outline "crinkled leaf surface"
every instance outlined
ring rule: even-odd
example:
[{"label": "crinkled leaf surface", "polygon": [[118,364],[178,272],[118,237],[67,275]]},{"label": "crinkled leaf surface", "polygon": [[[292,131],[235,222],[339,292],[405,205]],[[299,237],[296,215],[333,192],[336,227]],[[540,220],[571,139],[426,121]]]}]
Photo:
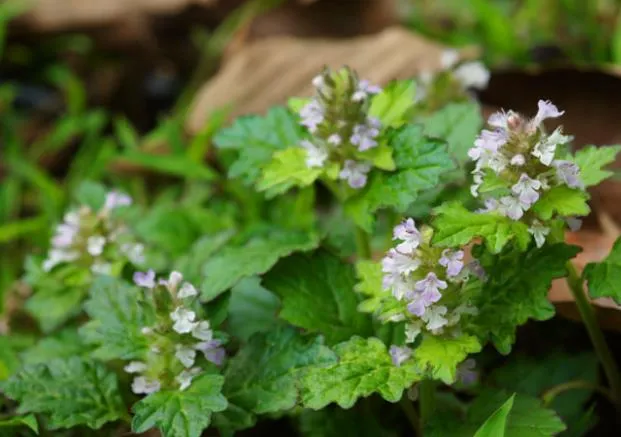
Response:
[{"label": "crinkled leaf surface", "polygon": [[24,416],[18,416],[7,419],[0,420],[0,429],[4,429],[10,432],[10,428],[16,428],[26,426],[36,434],[39,435],[39,428],[37,420],[34,414],[29,414]]},{"label": "crinkled leaf surface", "polygon": [[84,425],[96,430],[108,422],[115,421],[127,415],[119,391],[116,375],[105,368],[104,364],[76,357],[67,359],[54,359],[45,364],[25,365],[20,372],[1,384],[0,388],[6,396],[20,402],[17,410],[18,414],[31,413],[43,414],[48,420],[47,425],[49,429],[69,428],[79,425]]},{"label": "crinkled leaf surface", "polygon": [[306,164],[307,154],[306,150],[300,147],[292,147],[275,152],[271,161],[266,166],[257,185],[258,191],[268,191],[268,198],[283,193],[294,186],[301,187],[305,187],[314,183],[315,181],[325,170],[321,167],[310,167]]},{"label": "crinkled leaf surface", "polygon": [[502,254],[482,257],[480,260],[488,276],[476,305],[480,312],[475,321],[482,337],[489,336],[496,347],[502,354],[508,354],[515,340],[515,329],[530,319],[539,320],[546,320],[554,316],[556,310],[546,297],[553,279],[566,275],[566,263],[580,251],[578,247],[561,243],[551,245],[546,245],[539,249],[531,248],[526,254],[513,250]]},{"label": "crinkled leaf surface", "polygon": [[297,251],[306,251],[315,248],[319,243],[318,238],[314,233],[299,231],[280,230],[276,229],[264,235],[253,237],[248,241],[231,243],[223,248],[206,262],[203,267],[203,272],[205,280],[202,286],[202,297],[206,300],[210,300],[235,285],[241,278],[266,273],[279,259]]},{"label": "crinkled leaf surface", "polygon": [[533,205],[532,210],[540,217],[545,220],[550,219],[556,212],[562,216],[584,216],[589,214],[590,209],[587,203],[588,198],[588,194],[578,189],[573,189],[563,185],[554,187],[549,190],[544,192],[539,200]]},{"label": "crinkled leaf surface", "polygon": [[440,338],[430,335],[425,336],[422,342],[414,351],[414,360],[422,372],[429,372],[430,378],[441,380],[447,384],[453,383],[456,378],[457,366],[466,359],[469,354],[479,352],[482,346],[477,338],[473,336],[464,334],[456,338]]},{"label": "crinkled leaf surface", "polygon": [[473,101],[451,103],[445,106],[426,117],[421,121],[424,127],[424,133],[429,136],[444,139],[448,144],[449,153],[457,159],[462,164],[468,161],[468,157],[467,152],[473,145],[483,123],[479,105]]},{"label": "crinkled leaf surface", "polygon": [[621,303],[621,237],[615,243],[610,253],[602,262],[596,263],[589,263],[585,268],[583,274],[587,281],[588,285],[589,293],[592,298],[609,297],[613,299],[618,303]]},{"label": "crinkled leaf surface", "polygon": [[231,126],[220,131],[214,138],[215,146],[221,149],[232,149],[237,151],[237,159],[229,168],[229,176],[233,178],[240,178],[248,185],[254,184],[259,178],[263,167],[270,162],[275,151],[298,145],[302,138],[302,130],[296,118],[290,111],[283,107],[276,107],[269,110],[265,116],[246,116],[238,118]]},{"label": "crinkled leaf surface", "polygon": [[377,338],[364,339],[359,337],[354,337],[349,340],[335,346],[334,349],[339,361],[331,364],[314,366],[304,373],[302,380],[302,402],[304,406],[314,409],[320,409],[333,402],[344,408],[351,408],[360,397],[367,397],[374,393],[378,393],[389,402],[396,402],[401,398],[403,391],[409,387],[415,382],[420,380],[422,376],[412,361],[405,362],[401,367],[396,367],[393,363],[385,345]]},{"label": "crinkled leaf surface", "polygon": [[183,391],[177,390],[169,390],[157,392],[147,396],[135,404],[132,409],[135,414],[132,421],[132,430],[137,433],[142,433],[156,427],[162,432],[163,437],[199,437],[211,422],[212,413],[222,411],[227,408],[227,399],[220,393],[225,379],[220,375],[206,374],[195,378],[189,388]]},{"label": "crinkled leaf surface", "polygon": [[105,359],[119,358],[124,359],[140,358],[142,354],[148,347],[147,339],[141,332],[141,328],[152,325],[154,318],[153,311],[142,301],[142,292],[138,287],[132,286],[121,280],[109,277],[101,276],[91,286],[89,299],[85,304],[85,309],[91,319],[88,323],[81,328],[81,333],[86,342],[98,345],[98,349],[94,352],[95,356]]},{"label": "crinkled leaf surface", "polygon": [[597,185],[604,180],[613,175],[612,171],[602,169],[615,161],[616,156],[621,150],[621,146],[589,146],[576,152],[573,161],[580,167],[580,179],[586,187]]},{"label": "crinkled leaf surface", "polygon": [[280,327],[268,333],[253,336],[230,361],[225,375],[226,379],[223,392],[230,404],[223,418],[218,418],[218,423],[225,423],[236,428],[235,421],[248,424],[253,424],[253,414],[273,413],[288,410],[294,407],[299,396],[299,379],[302,373],[315,366],[328,365],[336,361],[335,355],[328,347],[324,346],[321,338],[314,336],[302,336],[294,328]]},{"label": "crinkled leaf surface", "polygon": [[86,292],[84,287],[63,285],[54,283],[51,281],[48,286],[38,289],[35,293],[26,303],[26,308],[31,315],[39,322],[41,329],[45,332],[50,332],[57,328],[70,318],[78,314],[81,308],[81,303],[85,297]]},{"label": "crinkled leaf surface", "polygon": [[93,348],[92,346],[85,344],[75,328],[67,328],[58,332],[51,336],[45,337],[38,341],[36,344],[22,352],[20,356],[23,363],[28,364],[46,363],[55,358],[69,358],[75,356],[84,356],[91,352]]},{"label": "crinkled leaf surface", "polygon": [[416,85],[414,80],[403,80],[401,81],[394,81],[389,84],[377,95],[373,97],[369,111],[370,116],[378,118],[381,122],[383,126],[398,127],[409,121],[411,117],[411,113],[414,106]]},{"label": "crinkled leaf surface", "polygon": [[437,216],[433,222],[433,226],[435,230],[433,241],[437,245],[445,247],[457,247],[470,243],[474,238],[479,237],[483,238],[488,249],[494,253],[499,253],[510,240],[515,240],[519,247],[525,250],[530,240],[527,226],[519,221],[514,221],[498,214],[488,213],[474,213],[467,210],[460,203],[448,203],[436,209]]},{"label": "crinkled leaf surface", "polygon": [[353,267],[327,252],[321,251],[313,254],[298,254],[282,259],[264,278],[264,285],[282,299],[282,309],[278,315],[290,323],[308,331],[322,334],[330,345],[347,340],[354,335],[368,336],[372,334],[371,318],[357,310],[359,299],[354,290],[356,281]]}]

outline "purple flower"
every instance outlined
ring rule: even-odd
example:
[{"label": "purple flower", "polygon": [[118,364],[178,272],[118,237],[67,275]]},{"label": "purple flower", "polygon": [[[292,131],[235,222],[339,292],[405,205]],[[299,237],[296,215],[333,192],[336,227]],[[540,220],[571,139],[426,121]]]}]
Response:
[{"label": "purple flower", "polygon": [[505,196],[500,199],[500,204],[498,210],[500,213],[514,220],[519,220],[523,216],[524,212],[524,205],[519,199],[512,196]]},{"label": "purple flower", "polygon": [[507,137],[506,132],[499,130],[492,131],[484,129],[477,138],[474,143],[474,147],[469,150],[468,154],[470,158],[476,161],[482,159],[486,162],[489,160],[489,157],[498,152],[500,148],[505,144],[508,138]]},{"label": "purple flower", "polygon": [[382,88],[378,86],[370,84],[369,80],[361,80],[358,84],[358,86],[352,97],[352,101],[356,102],[360,102],[367,98],[370,95],[377,94],[381,92]]},{"label": "purple flower", "polygon": [[507,123],[508,117],[513,113],[510,111],[507,113],[503,111],[499,111],[491,114],[487,121],[488,125],[489,125],[495,128],[500,129],[507,130]]},{"label": "purple flower", "polygon": [[479,260],[472,260],[466,267],[470,273],[474,274],[476,276],[481,280],[485,280],[487,277],[487,275],[484,269]]},{"label": "purple flower", "polygon": [[476,366],[476,361],[471,358],[464,360],[458,367],[457,370],[457,380],[462,384],[466,386],[472,385],[477,382],[478,376],[478,372],[475,370]]},{"label": "purple flower", "polygon": [[401,253],[394,249],[390,249],[387,255],[382,260],[382,271],[386,273],[397,273],[406,275],[416,270],[420,265],[420,260]]},{"label": "purple flower", "polygon": [[408,312],[419,317],[423,316],[428,306],[427,302],[419,296],[416,296],[407,306]]},{"label": "purple flower", "polygon": [[354,128],[353,133],[350,138],[350,144],[357,145],[360,152],[365,151],[377,146],[378,142],[374,139],[379,135],[381,124],[376,118],[368,117],[365,124],[357,125]]},{"label": "purple flower", "polygon": [[222,365],[226,355],[225,349],[221,347],[221,341],[213,339],[215,340],[212,340],[198,343],[195,345],[195,349],[201,351],[204,355],[207,360],[213,363],[218,366]]},{"label": "purple flower", "polygon": [[437,332],[448,323],[448,320],[444,317],[448,311],[445,306],[436,306],[427,309],[424,315],[423,313],[422,319],[427,323],[426,328],[433,332]]},{"label": "purple flower", "polygon": [[535,203],[539,198],[539,193],[537,192],[541,187],[541,182],[538,180],[530,178],[526,173],[522,173],[519,180],[516,184],[512,186],[512,192],[516,195],[518,195],[519,201],[523,204],[529,206]]},{"label": "purple flower", "polygon": [[460,273],[462,269],[464,264],[463,262],[464,252],[460,250],[456,251],[452,251],[446,248],[442,253],[442,255],[439,261],[439,264],[447,268],[447,276],[451,277],[455,277]]},{"label": "purple flower", "polygon": [[346,160],[343,168],[339,174],[339,178],[347,181],[351,188],[359,189],[365,186],[367,181],[367,173],[371,170],[371,166],[365,162],[358,162],[351,160]]},{"label": "purple flower", "polygon": [[396,367],[399,367],[406,361],[410,358],[412,354],[412,350],[407,347],[401,347],[394,345],[392,345],[389,350],[390,355],[393,363]]},{"label": "purple flower", "polygon": [[520,154],[516,154],[511,158],[510,163],[511,165],[519,167],[524,165],[525,163],[525,159],[524,155]]},{"label": "purple flower", "polygon": [[447,284],[445,281],[438,279],[435,273],[429,272],[425,278],[425,279],[420,280],[415,283],[415,290],[419,292],[425,301],[433,303],[437,302],[441,297],[440,289],[447,289]]},{"label": "purple flower", "polygon": [[110,210],[119,207],[124,206],[128,206],[132,204],[132,200],[130,196],[116,191],[111,191],[113,192],[107,193],[104,206],[104,209]]},{"label": "purple flower", "polygon": [[76,226],[64,223],[61,224],[56,227],[56,234],[53,238],[52,243],[54,246],[64,248],[70,246],[73,242],[74,237],[75,237],[80,229]]},{"label": "purple flower", "polygon": [[571,188],[583,188],[583,184],[581,180],[579,175],[580,171],[579,167],[574,163],[570,161],[562,160],[555,160],[552,164],[556,169],[556,175],[559,181],[565,184]]},{"label": "purple flower", "polygon": [[579,231],[582,226],[582,220],[575,217],[566,217],[565,220],[569,228],[572,232],[573,232]]},{"label": "purple flower", "polygon": [[323,123],[324,117],[324,109],[319,101],[313,99],[300,110],[300,115],[302,119],[301,124],[309,129],[310,132],[315,132],[319,124]]},{"label": "purple flower", "polygon": [[538,111],[533,121],[533,125],[538,126],[540,123],[549,118],[556,118],[562,116],[564,113],[564,111],[559,111],[557,107],[549,101],[539,100],[538,103]]},{"label": "purple flower", "polygon": [[322,147],[318,146],[307,140],[303,140],[300,144],[307,152],[306,165],[310,168],[318,168],[323,167],[325,162],[328,158],[328,154],[326,150]]},{"label": "purple flower", "polygon": [[420,245],[422,238],[420,233],[415,225],[415,221],[411,218],[408,218],[393,229],[393,240],[402,240],[402,242],[396,246],[396,250],[405,254],[411,254]]},{"label": "purple flower", "polygon": [[156,285],[155,280],[155,271],[151,269],[146,272],[135,272],[133,276],[134,283],[140,287],[144,287],[149,289],[153,289]]}]

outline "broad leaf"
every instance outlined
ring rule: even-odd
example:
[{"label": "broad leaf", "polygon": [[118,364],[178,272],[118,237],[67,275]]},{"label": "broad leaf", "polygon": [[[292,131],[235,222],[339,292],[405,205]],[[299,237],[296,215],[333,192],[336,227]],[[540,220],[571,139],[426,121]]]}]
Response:
[{"label": "broad leaf", "polygon": [[52,336],[45,337],[40,340],[33,346],[25,350],[21,355],[22,363],[29,364],[46,363],[56,358],[63,358],[67,359],[74,356],[84,356],[93,351],[91,346],[85,344],[75,328],[68,328],[59,332]]},{"label": "broad leaf", "polygon": [[[394,417],[386,417],[385,411],[381,412],[373,408],[373,404],[367,404],[358,403],[354,408],[346,410],[334,406],[315,411],[307,409],[300,414],[299,419],[301,433],[305,437],[397,437],[399,434],[394,425]],[[381,422],[384,421],[385,427]]]},{"label": "broad leaf", "polygon": [[477,431],[473,437],[505,437],[505,429],[506,431],[508,417],[510,412],[513,407],[515,397],[515,393],[491,415]]},{"label": "broad leaf", "polygon": [[280,302],[278,298],[272,293],[261,286],[259,277],[250,277],[241,280],[237,285],[232,288],[228,311],[228,332],[241,340],[246,341],[253,335],[257,333],[267,332],[276,327],[279,322],[276,317]]},{"label": "broad leaf", "polygon": [[141,328],[152,325],[155,320],[152,310],[143,302],[141,290],[120,280],[109,277],[99,277],[91,287],[89,299],[84,306],[91,319],[88,323],[81,328],[81,332],[86,342],[97,345],[98,349],[94,352],[95,356],[105,359],[121,358],[126,360],[134,358],[140,358],[148,346],[147,338],[141,333]]},{"label": "broad leaf", "polygon": [[324,169],[321,167],[315,167],[309,168],[306,163],[307,156],[306,150],[300,147],[292,147],[275,152],[272,160],[264,169],[257,186],[258,191],[268,191],[268,197],[272,197],[276,195],[281,194],[294,186],[301,187],[305,187],[314,183],[317,178],[323,173]]},{"label": "broad leaf", "polygon": [[226,371],[223,392],[229,402],[229,408],[217,419],[218,423],[227,424],[231,427],[239,429],[235,424],[236,420],[248,424],[253,424],[253,414],[273,413],[288,410],[294,407],[299,396],[299,379],[302,373],[310,367],[328,365],[336,361],[334,353],[322,343],[322,339],[318,337],[303,337],[293,329],[281,327],[266,334],[259,334],[252,337],[230,361]]},{"label": "broad leaf", "polygon": [[385,345],[377,338],[364,339],[359,337],[354,337],[348,341],[339,344],[333,347],[339,361],[331,364],[314,366],[305,373],[302,380],[302,402],[304,406],[314,409],[320,409],[333,402],[344,408],[351,408],[359,397],[367,397],[374,393],[378,393],[389,402],[397,402],[402,396],[404,390],[408,388],[422,377],[413,362],[409,361],[398,367],[393,364]]},{"label": "broad leaf", "polygon": [[478,353],[481,349],[481,345],[478,339],[473,336],[463,334],[456,338],[441,338],[430,335],[425,336],[422,342],[414,351],[414,360],[420,368],[422,372],[429,372],[431,378],[441,380],[447,384],[453,383],[456,378],[457,367],[461,362],[465,360],[470,353]]},{"label": "broad leaf", "polygon": [[282,299],[282,309],[279,314],[281,318],[296,326],[303,328],[308,331],[322,334],[330,345],[347,340],[354,335],[368,336],[372,334],[371,319],[357,310],[358,296],[354,291],[356,280],[352,266],[344,263],[338,258],[325,252],[319,252],[311,255],[299,254],[282,259],[264,278],[264,285]]},{"label": "broad leaf", "polygon": [[34,414],[30,414],[23,416],[18,416],[0,420],[0,430],[2,429],[9,430],[13,428],[27,427],[31,430],[38,435],[39,431],[38,423],[36,418]]},{"label": "broad leaf", "polygon": [[545,220],[549,220],[556,212],[562,216],[585,216],[589,214],[590,209],[587,203],[588,198],[588,194],[578,189],[573,189],[563,185],[554,187],[549,190],[544,192],[538,201],[533,205],[532,210],[540,217]]},{"label": "broad leaf", "polygon": [[307,232],[275,230],[265,235],[252,238],[248,242],[238,243],[231,243],[222,249],[204,264],[203,269],[205,280],[202,286],[202,297],[206,300],[211,300],[237,283],[242,278],[265,273],[281,258],[289,255],[293,252],[311,250],[318,245],[317,235]]},{"label": "broad leaf", "polygon": [[391,82],[382,92],[373,97],[369,111],[369,115],[379,119],[383,126],[398,127],[410,121],[412,110],[414,106],[416,85],[415,81],[409,80]]},{"label": "broad leaf", "polygon": [[532,248],[526,254],[514,250],[500,255],[493,255],[482,257],[481,262],[488,276],[476,305],[479,310],[476,323],[482,337],[489,336],[498,350],[504,354],[508,354],[515,340],[515,329],[530,319],[539,320],[547,320],[554,316],[556,310],[546,297],[553,279],[566,275],[566,263],[580,251],[579,247],[562,244],[546,245],[540,249]]},{"label": "broad leaf", "polygon": [[295,116],[285,108],[277,107],[272,109],[264,116],[247,116],[238,118],[231,126],[220,131],[214,138],[215,146],[221,149],[232,149],[238,152],[236,160],[229,169],[229,176],[233,178],[240,178],[248,185],[254,184],[258,179],[262,169],[272,158],[273,153],[278,150],[298,145],[302,138],[302,130]]},{"label": "broad leaf", "polygon": [[527,226],[522,223],[494,213],[474,213],[467,210],[459,203],[448,203],[436,209],[437,216],[433,222],[433,226],[435,230],[433,242],[439,246],[448,247],[456,247],[466,245],[479,236],[483,238],[488,249],[494,253],[498,253],[507,245],[510,240],[514,240],[521,249],[525,250],[530,241],[530,237]]},{"label": "broad leaf", "polygon": [[467,151],[472,147],[477,136],[480,131],[483,122],[479,105],[473,101],[466,102],[451,103],[438,110],[431,115],[426,117],[421,121],[424,127],[424,133],[429,136],[444,139],[448,144],[448,149],[450,154],[455,157],[462,164],[468,161]]},{"label": "broad leaf", "polygon": [[621,303],[621,237],[615,243],[609,255],[602,261],[598,263],[590,263],[585,267],[583,275],[588,284],[589,293],[592,298],[609,297],[613,299],[618,303]]},{"label": "broad leaf", "polygon": [[81,302],[85,298],[86,294],[84,287],[75,287],[59,284],[50,283],[50,287],[42,288],[35,292],[33,296],[28,299],[25,306],[29,313],[39,322],[41,329],[45,332],[50,332],[57,328],[69,319],[79,313],[81,309]]},{"label": "broad leaf", "polygon": [[599,147],[591,146],[582,149],[576,152],[573,160],[580,167],[580,179],[586,187],[597,185],[604,180],[610,177],[613,173],[607,170],[602,169],[615,161],[616,156],[621,150],[621,146],[603,146]]},{"label": "broad leaf", "polygon": [[0,384],[0,388],[6,396],[20,402],[17,410],[18,414],[31,413],[43,414],[47,419],[48,429],[70,428],[81,424],[97,430],[105,423],[117,420],[127,415],[119,393],[116,375],[107,370],[102,364],[74,357],[69,359],[54,359],[45,364],[27,365],[17,374],[5,382]]},{"label": "broad leaf", "polygon": [[183,391],[175,390],[161,391],[147,396],[134,405],[132,409],[135,414],[132,421],[132,430],[137,433],[143,433],[152,428],[158,428],[164,437],[200,437],[211,422],[212,413],[222,411],[227,408],[227,399],[220,393],[225,379],[220,375],[206,374],[195,378],[189,388]]}]

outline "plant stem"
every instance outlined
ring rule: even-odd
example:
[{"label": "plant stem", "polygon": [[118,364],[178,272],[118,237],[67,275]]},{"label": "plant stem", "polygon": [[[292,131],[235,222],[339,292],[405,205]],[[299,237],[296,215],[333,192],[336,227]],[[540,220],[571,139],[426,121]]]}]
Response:
[{"label": "plant stem", "polygon": [[398,403],[407,417],[410,424],[416,435],[422,437],[423,433],[421,421],[412,403],[405,394]]},{"label": "plant stem", "polygon": [[613,356],[607,344],[602,331],[599,326],[593,309],[585,294],[582,280],[571,261],[568,261],[567,266],[568,273],[567,282],[571,291],[584,324],[586,328],[596,353],[602,366],[610,387],[612,399],[613,399],[618,411],[621,411],[621,378]]},{"label": "plant stem", "polygon": [[419,385],[419,403],[420,415],[423,425],[427,422],[432,415],[435,409],[436,405],[436,399],[435,395],[436,385],[435,381],[431,380],[423,380]]},{"label": "plant stem", "polygon": [[612,403],[614,404],[610,391],[605,388],[584,380],[573,380],[575,381],[570,381],[556,385],[545,391],[541,396],[541,398],[545,407],[549,407],[556,397],[569,390],[580,389],[595,391],[602,395]]},{"label": "plant stem", "polygon": [[358,258],[361,259],[371,259],[371,251],[369,235],[364,230],[357,226],[355,228],[355,233],[357,250]]}]

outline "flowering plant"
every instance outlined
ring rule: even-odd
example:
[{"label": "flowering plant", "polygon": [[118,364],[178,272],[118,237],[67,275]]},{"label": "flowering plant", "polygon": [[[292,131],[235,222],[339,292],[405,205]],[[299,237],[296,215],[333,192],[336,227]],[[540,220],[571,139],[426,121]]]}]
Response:
[{"label": "flowering plant", "polygon": [[[458,63],[453,52],[444,56],[445,70],[431,77],[392,82],[383,88],[361,79],[349,68],[322,71],[313,81],[315,93],[312,98],[296,99],[261,116],[244,116],[214,136],[221,167],[207,170],[209,182],[184,181],[184,185],[135,202],[124,193],[87,182],[78,190],[77,203],[56,227],[45,257],[30,257],[23,282],[32,289],[21,314],[34,319],[40,329],[26,345],[7,342],[0,354],[0,386],[9,418],[0,420],[0,426],[65,429],[72,435],[144,432],[155,427],[166,437],[196,437],[211,427],[226,436],[251,427],[260,419],[286,418],[304,435],[330,437],[350,428],[355,435],[548,436],[569,429],[581,434],[593,421],[579,413],[594,390],[618,405],[621,399],[620,375],[582,289],[586,279],[591,296],[620,300],[619,242],[605,261],[588,266],[581,278],[570,261],[580,250],[564,242],[564,231],[589,213],[587,189],[611,175],[603,168],[613,160],[620,147],[589,147],[572,154],[571,137],[558,128],[549,132],[544,123],[564,115],[552,102],[540,100],[534,118],[506,110],[493,114],[482,131],[480,112],[468,89],[484,86],[490,76],[479,63]],[[552,280],[567,277],[608,382],[598,384],[596,355],[557,353],[542,362],[521,357],[498,361],[512,351],[522,324],[553,318],[554,308],[546,296]],[[13,339],[25,333],[17,318],[7,322]],[[557,402],[566,389],[575,386],[588,391]]]}]

